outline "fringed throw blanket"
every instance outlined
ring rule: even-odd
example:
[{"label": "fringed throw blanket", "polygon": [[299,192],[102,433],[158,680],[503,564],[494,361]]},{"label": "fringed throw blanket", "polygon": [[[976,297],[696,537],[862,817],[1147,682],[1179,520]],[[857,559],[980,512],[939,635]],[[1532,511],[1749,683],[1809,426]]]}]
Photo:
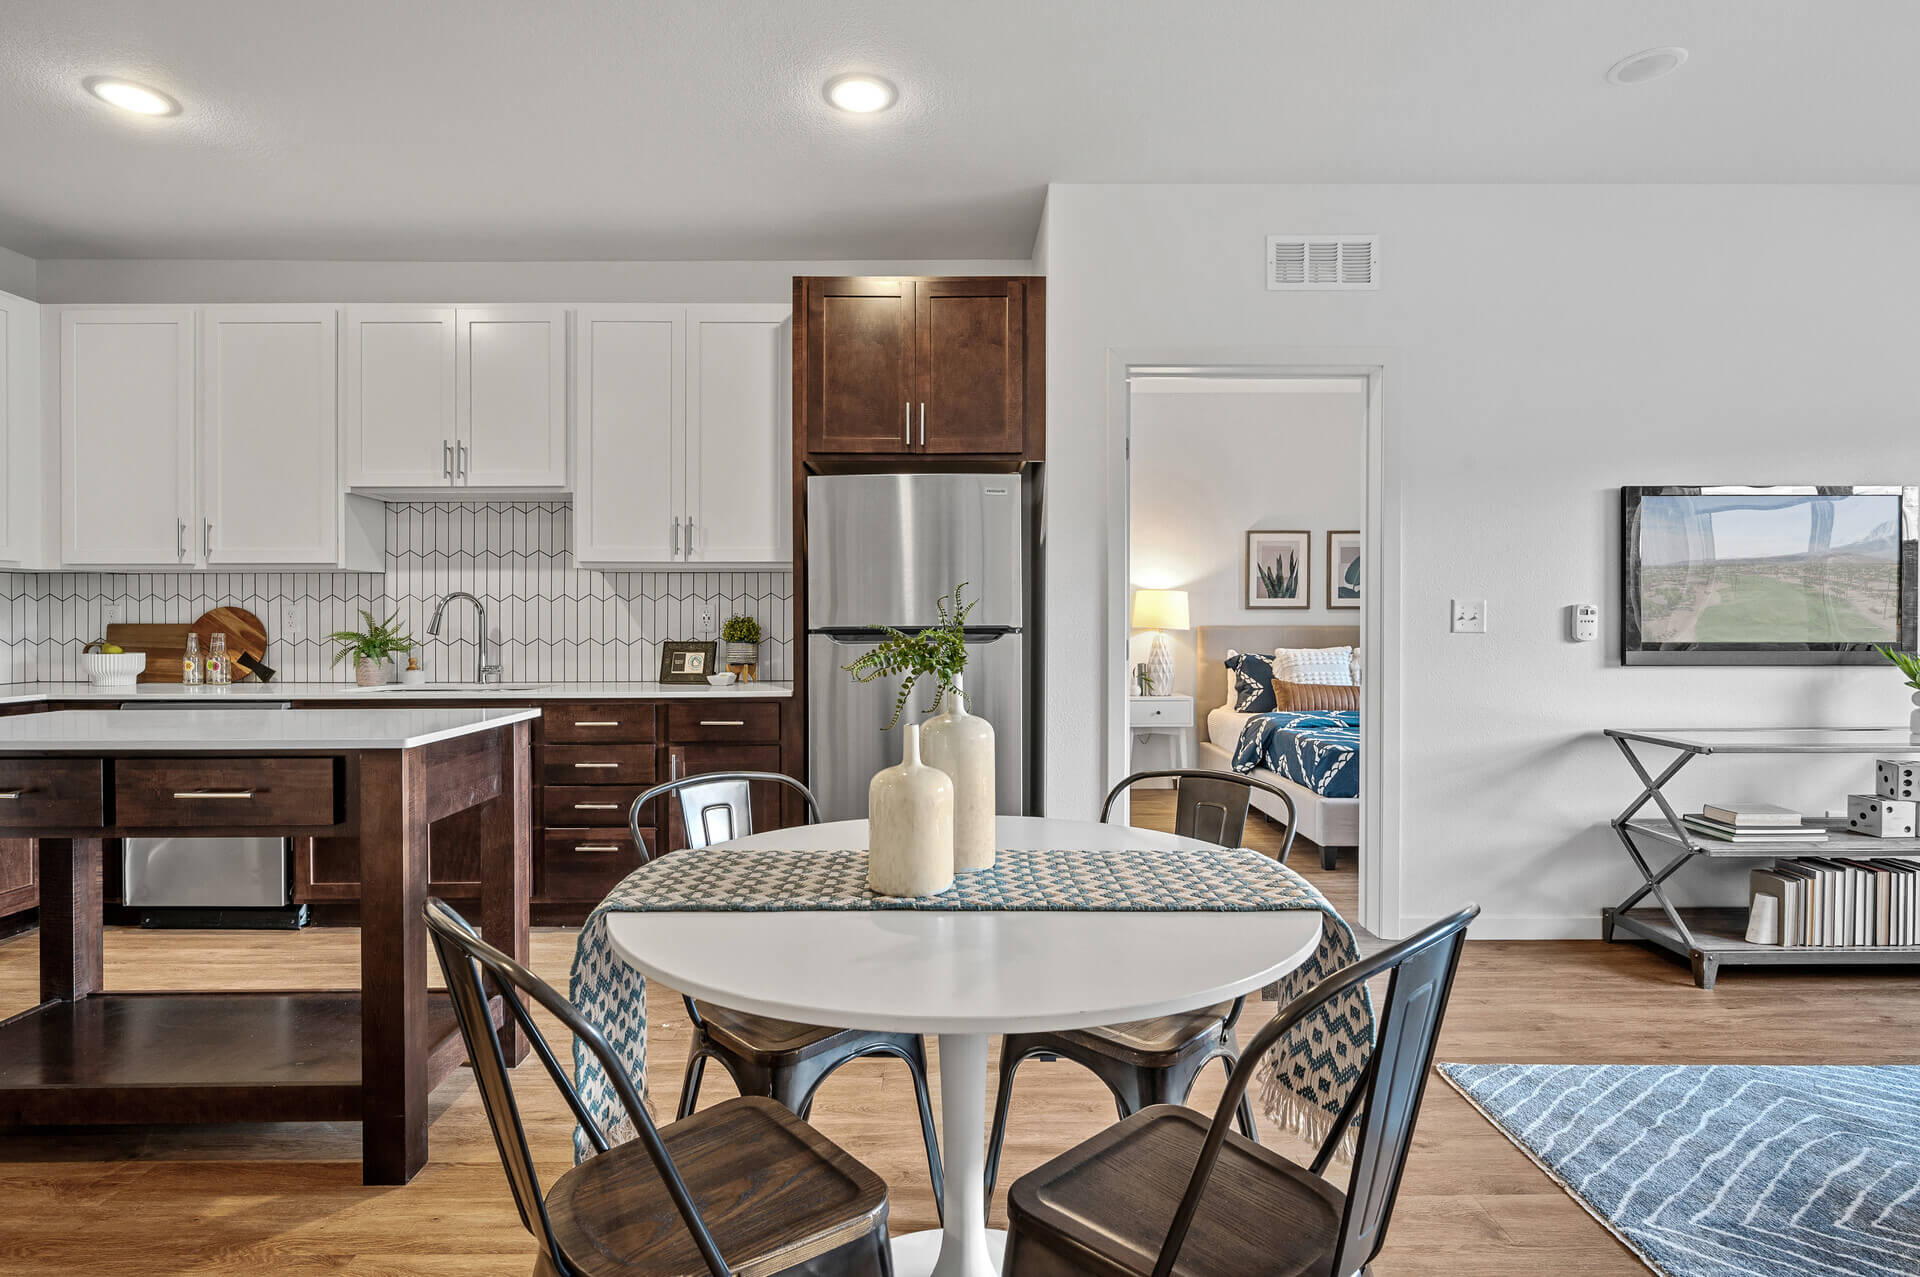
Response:
[{"label": "fringed throw blanket", "polygon": [[[580,932],[571,978],[571,1000],[606,1038],[645,1097],[646,982],[611,946],[606,919],[613,912],[922,910],[977,911],[1236,912],[1314,910],[1323,914],[1322,937],[1313,957],[1278,983],[1281,1005],[1358,958],[1351,929],[1312,885],[1284,866],[1253,850],[1001,850],[993,870],[961,875],[951,889],[933,898],[877,897],[867,890],[865,850],[821,851],[720,849],[677,852],[631,873],[594,911]],[[1374,1016],[1365,988],[1340,997],[1309,1018],[1270,1053],[1257,1078],[1261,1103],[1269,1119],[1315,1142],[1323,1139],[1364,1069],[1373,1046]],[[597,1060],[576,1041],[574,1048],[576,1083],[588,1110],[615,1143],[633,1133]],[[583,1133],[576,1132],[576,1154],[584,1159],[590,1149]]]}]

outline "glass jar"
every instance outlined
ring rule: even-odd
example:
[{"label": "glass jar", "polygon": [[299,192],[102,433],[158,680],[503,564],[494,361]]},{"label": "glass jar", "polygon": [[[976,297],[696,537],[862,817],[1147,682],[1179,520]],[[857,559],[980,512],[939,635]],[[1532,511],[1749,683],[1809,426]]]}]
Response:
[{"label": "glass jar", "polygon": [[200,685],[203,681],[204,671],[202,666],[197,634],[190,632],[186,635],[182,671],[182,683],[186,685]]},{"label": "glass jar", "polygon": [[224,685],[231,682],[231,671],[228,662],[226,638],[223,632],[215,632],[210,636],[207,659],[207,681],[213,684]]}]

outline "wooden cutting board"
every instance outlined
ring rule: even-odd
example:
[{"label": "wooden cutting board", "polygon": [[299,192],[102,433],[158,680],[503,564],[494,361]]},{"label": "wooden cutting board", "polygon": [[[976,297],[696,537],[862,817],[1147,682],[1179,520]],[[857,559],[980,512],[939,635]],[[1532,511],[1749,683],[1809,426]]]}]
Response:
[{"label": "wooden cutting board", "polygon": [[[224,606],[205,612],[190,628],[198,637],[203,660],[209,650],[212,635],[217,632],[225,635],[229,658],[237,659],[243,653],[259,664],[264,662],[268,639],[262,623],[256,615],[243,608]],[[248,676],[243,668],[234,668],[235,682]]]},{"label": "wooden cutting board", "polygon": [[140,651],[147,654],[146,669],[137,677],[140,683],[181,683],[187,636],[193,627],[186,624],[164,624],[120,623],[107,625],[105,639],[130,652]]}]

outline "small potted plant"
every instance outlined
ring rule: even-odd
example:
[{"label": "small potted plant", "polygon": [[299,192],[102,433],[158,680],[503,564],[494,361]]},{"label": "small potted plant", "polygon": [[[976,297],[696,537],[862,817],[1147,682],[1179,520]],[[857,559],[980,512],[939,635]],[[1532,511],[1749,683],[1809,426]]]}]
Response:
[{"label": "small potted plant", "polygon": [[1915,691],[1912,698],[1913,709],[1910,714],[1910,730],[1916,743],[1920,743],[1920,655],[1883,646],[1876,646],[1875,650],[1892,663],[1905,678],[1907,686]]},{"label": "small potted plant", "polygon": [[413,650],[417,642],[397,624],[397,611],[383,622],[376,621],[369,611],[362,609],[360,613],[366,626],[364,631],[343,630],[328,635],[328,640],[341,645],[333,660],[334,666],[351,657],[354,661],[356,684],[363,687],[381,686],[387,681],[390,661],[396,655]]},{"label": "small potted plant", "polygon": [[762,626],[756,618],[748,615],[734,615],[727,620],[722,628],[721,637],[727,643],[726,659],[728,663],[757,663],[758,649],[764,637]]}]

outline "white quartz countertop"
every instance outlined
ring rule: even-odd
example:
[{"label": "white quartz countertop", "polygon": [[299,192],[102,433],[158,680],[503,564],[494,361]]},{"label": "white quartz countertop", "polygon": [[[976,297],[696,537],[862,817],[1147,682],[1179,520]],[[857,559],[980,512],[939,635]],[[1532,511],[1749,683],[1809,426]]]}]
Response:
[{"label": "white quartz countertop", "polygon": [[0,752],[264,752],[318,750],[389,750],[413,748],[536,718],[540,711],[530,707],[468,708],[348,708],[242,712],[207,712],[197,708],[133,713],[110,710],[68,710],[0,718]]},{"label": "white quartz countertop", "polygon": [[390,684],[377,688],[362,688],[350,683],[277,681],[270,683],[248,681],[218,687],[147,683],[133,687],[103,688],[84,682],[40,682],[0,684],[0,704],[88,701],[227,701],[255,699],[305,701],[348,700],[390,700],[401,703],[480,699],[499,700],[504,704],[552,700],[697,699],[723,700],[789,698],[793,694],[791,682],[736,683],[724,688],[651,682],[577,682],[548,684],[514,681],[490,685],[437,683],[415,686]]}]

